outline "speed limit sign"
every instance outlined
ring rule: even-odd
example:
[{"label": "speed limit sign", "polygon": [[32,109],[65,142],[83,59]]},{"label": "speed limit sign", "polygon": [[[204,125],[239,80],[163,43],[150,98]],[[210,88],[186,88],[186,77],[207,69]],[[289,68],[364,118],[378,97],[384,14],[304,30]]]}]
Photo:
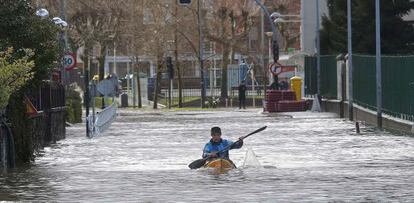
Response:
[{"label": "speed limit sign", "polygon": [[69,71],[73,69],[76,65],[76,63],[77,63],[75,54],[71,52],[67,52],[67,54],[66,52],[63,59],[64,69],[67,71]]}]

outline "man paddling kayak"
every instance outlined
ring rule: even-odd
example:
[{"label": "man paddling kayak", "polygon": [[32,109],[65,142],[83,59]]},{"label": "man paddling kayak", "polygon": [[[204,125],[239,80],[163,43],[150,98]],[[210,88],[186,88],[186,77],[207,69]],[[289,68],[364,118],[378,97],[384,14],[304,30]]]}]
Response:
[{"label": "man paddling kayak", "polygon": [[210,141],[206,144],[204,148],[202,157],[205,158],[222,158],[230,160],[228,150],[224,151],[225,152],[217,153],[217,152],[222,150],[231,145],[230,149],[238,149],[242,147],[243,145],[243,139],[240,139],[236,142],[234,142],[224,139],[221,138],[221,129],[218,127],[214,127],[212,128],[211,129],[211,137]]},{"label": "man paddling kayak", "polygon": [[[209,143],[207,143],[203,151],[203,158],[201,159],[196,160],[190,163],[188,166],[191,169],[197,169],[205,165],[209,158],[210,159],[216,157],[226,157],[224,158],[219,158],[215,159],[215,161],[220,160],[225,160],[225,159],[229,160],[228,150],[231,149],[238,148],[242,147],[244,139],[252,135],[262,131],[268,127],[264,126],[244,136],[240,137],[238,141],[234,142],[233,142],[226,140],[221,139],[221,129],[218,127],[213,127],[211,130],[212,138]],[[220,161],[220,166],[222,165]],[[234,164],[233,165],[235,168]]]}]

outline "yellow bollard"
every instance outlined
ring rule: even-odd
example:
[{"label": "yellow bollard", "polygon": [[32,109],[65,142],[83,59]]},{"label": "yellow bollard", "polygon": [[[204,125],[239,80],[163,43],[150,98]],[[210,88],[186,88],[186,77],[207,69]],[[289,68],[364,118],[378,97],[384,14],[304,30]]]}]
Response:
[{"label": "yellow bollard", "polygon": [[291,85],[291,89],[295,92],[296,98],[297,101],[301,100],[302,82],[302,78],[298,76],[293,76],[295,77],[290,78]]}]

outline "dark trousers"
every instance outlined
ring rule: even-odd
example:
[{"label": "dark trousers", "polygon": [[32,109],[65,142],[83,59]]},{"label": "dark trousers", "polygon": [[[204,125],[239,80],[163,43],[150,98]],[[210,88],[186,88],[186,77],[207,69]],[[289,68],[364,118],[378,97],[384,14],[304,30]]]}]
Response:
[{"label": "dark trousers", "polygon": [[245,102],[246,104],[246,99],[244,98],[239,98],[239,108],[240,110],[243,106],[244,109],[246,109],[246,105]]}]

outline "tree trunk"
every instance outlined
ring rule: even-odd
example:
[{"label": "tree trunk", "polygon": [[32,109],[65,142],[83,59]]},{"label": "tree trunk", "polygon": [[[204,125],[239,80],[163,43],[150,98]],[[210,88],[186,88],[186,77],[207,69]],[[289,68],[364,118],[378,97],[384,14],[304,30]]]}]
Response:
[{"label": "tree trunk", "polygon": [[[183,89],[182,81],[181,72],[178,56],[178,51],[176,46],[174,56],[175,54],[175,65],[177,70],[178,80],[178,92],[179,96],[178,107],[181,108],[183,107],[182,98],[182,87]],[[175,45],[177,46],[177,44]]]},{"label": "tree trunk", "polygon": [[224,45],[223,48],[222,65],[222,73],[221,90],[221,97],[223,98],[227,98],[228,96],[227,76],[227,67],[229,63],[230,51],[228,46]]},{"label": "tree trunk", "polygon": [[234,44],[237,43],[235,37],[235,29],[236,21],[235,17],[232,12],[230,16],[231,22],[231,37],[229,42],[230,48],[230,64],[233,64],[233,61],[235,57]]},{"label": "tree trunk", "polygon": [[100,51],[100,57],[98,58],[99,64],[99,81],[103,80],[105,75],[105,70],[104,68],[106,56],[107,49],[107,45],[102,45]]},{"label": "tree trunk", "polygon": [[160,87],[161,73],[162,65],[160,57],[156,57],[158,58],[157,63],[158,61],[157,65],[157,69],[155,85],[154,92],[154,98],[153,103],[154,101],[153,108],[153,109],[157,109],[158,105],[157,106],[158,102],[158,94]]},{"label": "tree trunk", "polygon": [[178,1],[175,1],[175,20],[174,39],[175,51],[174,49],[175,65],[177,71],[178,81],[178,107],[181,108],[183,107],[182,98],[182,84],[181,71],[178,56],[178,15]]},{"label": "tree trunk", "polygon": [[135,70],[137,77],[137,83],[138,99],[138,108],[142,108],[141,90],[140,79],[140,74],[138,61],[138,56],[136,56],[135,59]]},{"label": "tree trunk", "polygon": [[[98,60],[99,62],[99,81],[102,81],[104,79],[105,73],[104,68],[106,55],[107,49],[107,45],[102,45],[100,51],[100,56]],[[102,104],[101,108],[104,109],[106,107],[105,102],[105,96],[102,95]]]}]

